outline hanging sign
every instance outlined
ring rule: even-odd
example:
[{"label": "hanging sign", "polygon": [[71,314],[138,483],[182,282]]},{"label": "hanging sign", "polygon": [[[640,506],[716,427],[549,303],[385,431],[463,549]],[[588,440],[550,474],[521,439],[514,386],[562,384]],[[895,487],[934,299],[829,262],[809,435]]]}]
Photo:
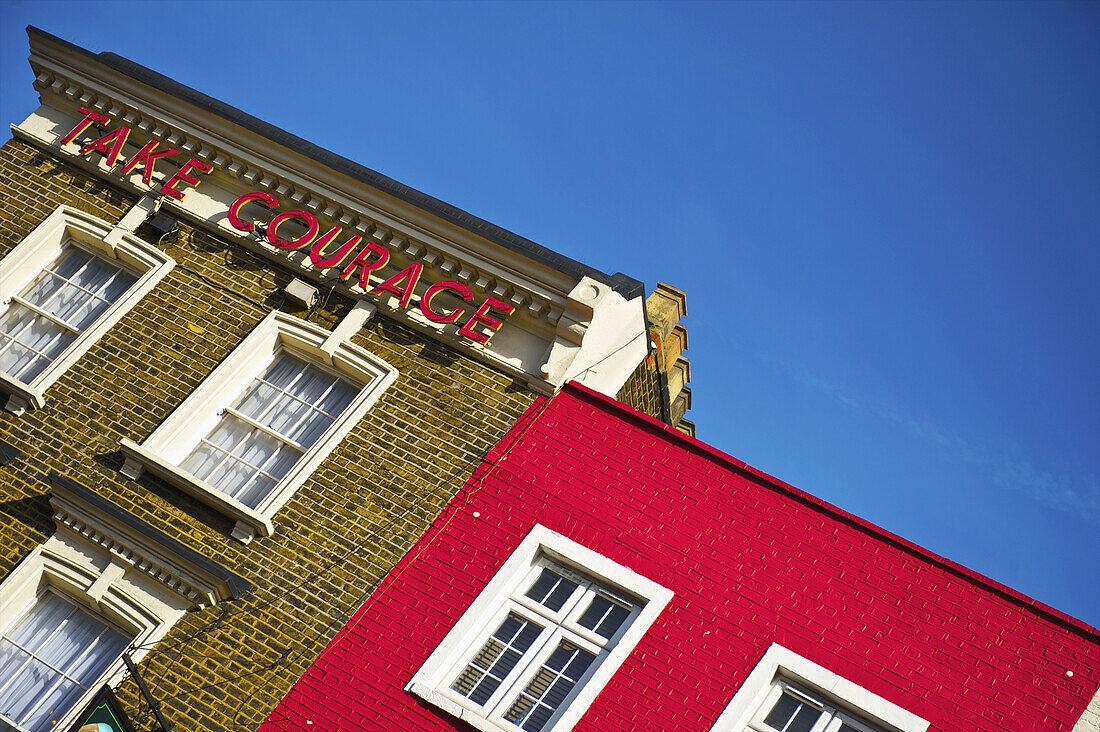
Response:
[{"label": "hanging sign", "polygon": [[122,710],[110,687],[105,685],[95,696],[69,732],[136,732],[128,717]]}]

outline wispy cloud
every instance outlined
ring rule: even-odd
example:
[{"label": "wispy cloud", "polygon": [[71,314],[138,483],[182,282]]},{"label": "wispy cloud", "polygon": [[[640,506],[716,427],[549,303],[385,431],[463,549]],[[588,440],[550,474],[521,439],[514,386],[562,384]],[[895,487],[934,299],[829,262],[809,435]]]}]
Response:
[{"label": "wispy cloud", "polygon": [[990,481],[1008,489],[1026,494],[1051,507],[1071,513],[1091,523],[1100,525],[1100,485],[1095,475],[1072,473],[1068,471],[1038,469],[1027,460],[1013,455],[1007,450],[999,450],[967,439],[899,404],[880,397],[857,393],[843,384],[822,378],[801,367],[762,358],[764,365],[803,386],[827,396],[850,410],[867,413],[899,428],[985,473]]}]

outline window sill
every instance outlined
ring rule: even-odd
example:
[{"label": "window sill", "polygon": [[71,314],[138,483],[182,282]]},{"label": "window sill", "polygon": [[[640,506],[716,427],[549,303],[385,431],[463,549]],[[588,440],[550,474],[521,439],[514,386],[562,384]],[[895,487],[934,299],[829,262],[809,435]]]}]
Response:
[{"label": "window sill", "polygon": [[128,438],[123,438],[119,444],[126,460],[120,472],[136,481],[146,470],[236,521],[232,536],[246,544],[252,541],[257,535],[267,537],[275,533],[271,518],[239,502]]},{"label": "window sill", "polygon": [[622,593],[639,610],[627,628],[618,632],[612,646],[603,649],[600,662],[583,675],[578,687],[548,721],[542,732],[567,732],[576,725],[621,665],[633,651],[673,596],[671,591],[619,564],[537,523],[513,551],[405,686],[406,691],[483,732],[513,732],[519,728],[503,719],[505,705],[491,702],[492,708],[479,707],[475,710],[456,700],[448,686],[479,647],[473,641],[487,636],[486,628],[504,610],[519,585],[543,559],[575,572],[615,594]]},{"label": "window sill", "polygon": [[481,732],[506,732],[506,729],[516,729],[515,727],[505,728],[489,720],[482,714],[470,710],[421,682],[412,682],[405,687],[407,691],[462,721]]},{"label": "window sill", "polygon": [[0,392],[6,393],[8,397],[3,408],[17,416],[21,415],[29,408],[42,408],[45,404],[44,389],[34,387],[14,379],[6,374],[0,373]]}]

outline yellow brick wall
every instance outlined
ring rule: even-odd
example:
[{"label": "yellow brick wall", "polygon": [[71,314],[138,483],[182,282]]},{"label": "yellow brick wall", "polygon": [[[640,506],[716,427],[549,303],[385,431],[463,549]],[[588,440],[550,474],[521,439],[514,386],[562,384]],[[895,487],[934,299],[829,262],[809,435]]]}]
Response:
[{"label": "yellow brick wall", "polygon": [[616,395],[616,399],[629,405],[659,420],[666,420],[667,416],[662,409],[662,394],[655,356],[651,354],[641,362]]},{"label": "yellow brick wall", "polygon": [[[141,665],[143,674],[178,730],[253,730],[371,589],[423,531],[484,453],[502,436],[535,397],[523,384],[378,314],[354,339],[401,371],[397,381],[275,517],[276,535],[244,545],[230,538],[231,520],[146,473],[138,482],[121,475],[120,438],[143,440],[273,307],[306,316],[284,305],[280,289],[291,276],[234,244],[186,227],[176,242],[161,244],[178,263],[174,270],[46,392],[47,406],[18,417],[0,411],[0,437],[25,453],[0,471],[0,579],[53,532],[44,477],[51,471],[70,477],[249,580],[255,589],[241,600],[187,614]],[[6,253],[61,203],[83,209],[113,224],[136,200],[14,139],[0,148],[0,257]],[[153,728],[147,710],[139,704],[135,683],[128,679],[117,692],[141,729]],[[330,328],[352,304],[335,296],[311,318]]]}]

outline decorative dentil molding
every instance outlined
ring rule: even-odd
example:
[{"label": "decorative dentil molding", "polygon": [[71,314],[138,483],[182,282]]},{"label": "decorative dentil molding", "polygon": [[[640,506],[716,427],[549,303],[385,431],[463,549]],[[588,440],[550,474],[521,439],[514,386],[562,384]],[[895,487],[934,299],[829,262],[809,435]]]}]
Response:
[{"label": "decorative dentil molding", "polygon": [[[214,125],[199,127],[194,120],[202,116],[217,119],[212,115],[196,115],[193,109],[176,111],[166,107],[154,107],[154,100],[139,98],[120,89],[110,94],[109,78],[92,76],[95,69],[88,64],[63,64],[63,55],[46,56],[40,48],[31,57],[35,88],[43,95],[52,94],[73,106],[84,106],[111,118],[115,125],[126,125],[145,134],[142,143],[153,139],[214,166],[216,171],[245,185],[280,196],[287,202],[358,235],[385,243],[394,255],[404,255],[484,293],[504,300],[532,319],[547,319],[552,325],[563,309],[560,302],[575,280],[556,276],[557,282],[539,282],[514,269],[508,262],[490,258],[491,244],[481,243],[481,252],[471,251],[469,241],[450,241],[445,232],[429,230],[424,222],[396,217],[393,202],[383,211],[374,200],[350,198],[347,186],[339,190],[303,175],[302,164],[292,168],[257,149],[246,149],[229,138]],[[366,186],[358,181],[353,187]]]},{"label": "decorative dentil molding", "polygon": [[54,511],[53,518],[59,530],[69,531],[85,541],[102,548],[122,564],[144,573],[185,598],[199,608],[237,597],[248,589],[249,583],[171,538],[86,488],[64,477],[51,475],[50,504]]},{"label": "decorative dentil molding", "polygon": [[[460,211],[452,221],[323,162],[324,150],[314,159],[278,141],[189,101],[194,92],[181,87],[179,97],[113,67],[126,60],[107,61],[32,28],[30,61],[43,105],[23,123],[12,128],[15,135],[66,162],[142,196],[151,192],[137,169],[125,176],[98,154],[80,155],[78,144],[60,145],[60,140],[80,118],[80,106],[109,117],[100,134],[81,137],[85,143],[125,124],[131,131],[123,154],[127,160],[144,144],[153,140],[181,152],[179,163],[191,156],[215,168],[199,188],[187,191],[186,201],[164,198],[164,211],[240,244],[326,288],[332,287],[354,298],[376,299],[381,312],[503,371],[523,378],[537,392],[552,393],[573,375],[566,369],[582,349],[590,354],[585,363],[602,363],[602,374],[583,368],[577,378],[612,396],[645,354],[620,345],[645,330],[641,295],[626,297],[609,284],[598,282],[601,295],[590,315],[576,296],[582,281],[592,278],[576,274],[577,262],[557,270],[552,251],[536,259],[479,235],[477,221],[467,230]],[[318,217],[324,227],[341,226],[341,238],[354,235],[383,244],[392,253],[388,273],[415,261],[424,265],[424,280],[454,280],[517,309],[488,344],[459,336],[454,326],[430,322],[414,308],[394,308],[387,296],[366,295],[356,282],[346,283],[331,270],[314,267],[304,250],[276,249],[255,232],[237,231],[224,218],[228,206],[236,197],[257,189],[278,197],[283,212],[297,208]],[[179,171],[167,158],[157,161],[153,187]],[[568,309],[565,325],[559,322]]]}]

